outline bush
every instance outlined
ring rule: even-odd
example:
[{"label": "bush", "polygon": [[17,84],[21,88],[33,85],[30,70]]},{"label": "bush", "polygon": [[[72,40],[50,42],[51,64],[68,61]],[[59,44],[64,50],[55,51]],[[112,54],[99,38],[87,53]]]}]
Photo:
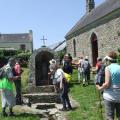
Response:
[{"label": "bush", "polygon": [[23,67],[27,67],[28,65],[29,59],[31,55],[31,53],[29,52],[22,52],[18,54],[17,54],[16,58],[18,58],[20,60],[22,68]]},{"label": "bush", "polygon": [[117,58],[117,61],[120,65],[120,54]]},{"label": "bush", "polygon": [[120,48],[118,48],[119,55],[117,57],[117,61],[120,65]]},{"label": "bush", "polygon": [[29,58],[31,54],[31,52],[26,52],[28,51],[24,52],[26,51],[16,50],[0,50],[0,67],[1,67],[5,64],[6,64],[8,60],[10,57],[14,57],[20,60],[22,67],[27,67],[28,65]]}]

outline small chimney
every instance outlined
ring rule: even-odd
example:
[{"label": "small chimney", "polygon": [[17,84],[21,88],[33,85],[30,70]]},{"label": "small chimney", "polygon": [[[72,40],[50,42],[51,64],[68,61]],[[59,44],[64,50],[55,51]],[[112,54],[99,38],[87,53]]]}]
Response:
[{"label": "small chimney", "polygon": [[94,0],[86,0],[86,11],[87,13],[91,12],[91,10],[95,8],[95,4]]}]

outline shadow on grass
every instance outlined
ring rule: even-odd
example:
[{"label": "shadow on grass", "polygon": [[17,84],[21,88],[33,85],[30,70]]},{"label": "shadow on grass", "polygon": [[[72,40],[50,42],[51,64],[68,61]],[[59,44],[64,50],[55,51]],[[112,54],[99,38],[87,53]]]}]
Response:
[{"label": "shadow on grass", "polygon": [[[82,81],[80,84],[76,79],[76,81],[72,81],[69,83],[69,87],[74,87],[74,85],[82,85]],[[90,80],[89,85],[94,85],[94,84],[93,80]],[[89,86],[87,85],[83,86],[85,87]]]},{"label": "shadow on grass", "polygon": [[71,111],[74,111],[78,109],[78,107],[73,107]]},{"label": "shadow on grass", "polygon": [[43,117],[41,117],[41,116],[28,113],[19,113],[18,115],[16,112],[14,116],[9,116],[3,117],[5,116],[0,115],[0,120],[37,120]]}]

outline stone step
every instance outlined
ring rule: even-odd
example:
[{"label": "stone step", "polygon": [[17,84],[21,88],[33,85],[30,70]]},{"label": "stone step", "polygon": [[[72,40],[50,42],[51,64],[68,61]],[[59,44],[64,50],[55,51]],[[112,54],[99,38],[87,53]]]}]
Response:
[{"label": "stone step", "polygon": [[23,97],[28,98],[30,103],[34,104],[35,103],[60,103],[60,99],[59,94],[55,93],[30,93],[32,94],[28,93],[30,94],[23,94]]},{"label": "stone step", "polygon": [[54,87],[53,85],[47,85],[45,86],[29,86],[27,89],[27,93],[32,93],[30,92],[35,93],[48,93],[55,92]]},{"label": "stone step", "polygon": [[49,109],[56,108],[56,103],[35,103],[37,104],[32,104],[32,106],[30,107],[37,109],[43,110],[46,109],[44,110]]}]

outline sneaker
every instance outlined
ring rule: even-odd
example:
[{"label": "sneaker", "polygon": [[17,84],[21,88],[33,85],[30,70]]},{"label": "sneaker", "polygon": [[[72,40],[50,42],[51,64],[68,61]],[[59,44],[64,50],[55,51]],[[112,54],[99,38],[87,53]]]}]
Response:
[{"label": "sneaker", "polygon": [[85,84],[83,84],[83,87],[85,87]]},{"label": "sneaker", "polygon": [[27,104],[30,108],[31,106],[31,102],[28,102]]},{"label": "sneaker", "polygon": [[63,108],[58,110],[62,111],[68,111],[68,109],[66,108]]},{"label": "sneaker", "polygon": [[9,116],[8,115],[6,112],[2,112],[1,115],[5,117]]},{"label": "sneaker", "polygon": [[16,104],[17,105],[22,105],[23,103],[22,99],[20,102],[20,100],[18,101],[17,99]]},{"label": "sneaker", "polygon": [[74,109],[72,107],[68,107],[67,110],[69,111]]},{"label": "sneaker", "polygon": [[10,116],[15,116],[14,112],[11,112],[7,115]]}]

